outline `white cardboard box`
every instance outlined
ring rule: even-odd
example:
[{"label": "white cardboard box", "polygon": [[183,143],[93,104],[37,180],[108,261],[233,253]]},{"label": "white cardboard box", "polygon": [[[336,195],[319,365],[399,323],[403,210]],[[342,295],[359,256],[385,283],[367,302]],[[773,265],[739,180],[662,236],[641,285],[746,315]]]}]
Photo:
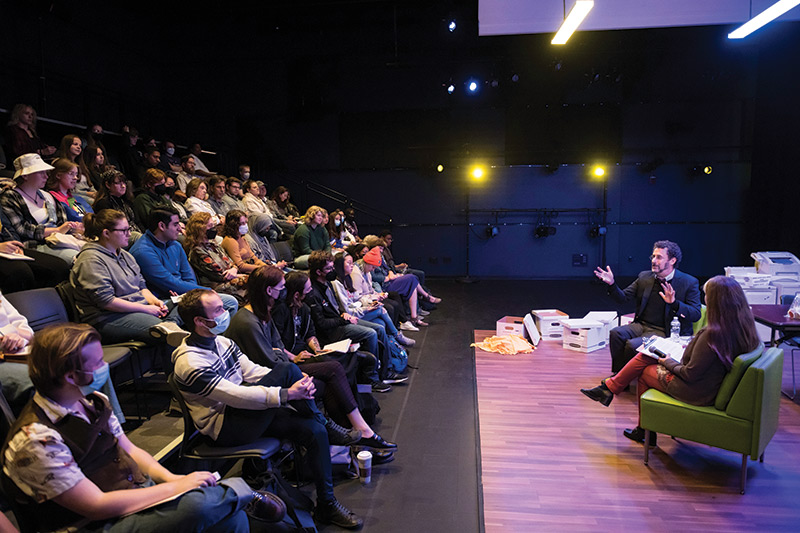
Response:
[{"label": "white cardboard box", "polygon": [[597,321],[603,323],[603,337],[608,343],[610,330],[616,327],[616,319],[619,314],[615,311],[593,311],[585,315],[584,319]]},{"label": "white cardboard box", "polygon": [[557,309],[543,309],[541,310],[532,310],[531,312],[536,326],[540,333],[543,340],[553,340],[560,341],[563,336],[562,321],[570,318],[567,314]]},{"label": "white cardboard box", "polygon": [[603,337],[604,323],[594,320],[585,319],[569,319],[563,321],[563,335],[562,344],[564,348],[587,353],[601,348],[607,346],[607,340]]},{"label": "white cardboard box", "polygon": [[503,335],[518,335],[523,337],[525,336],[524,331],[523,317],[507,316],[500,318],[496,323],[496,335],[500,336]]}]

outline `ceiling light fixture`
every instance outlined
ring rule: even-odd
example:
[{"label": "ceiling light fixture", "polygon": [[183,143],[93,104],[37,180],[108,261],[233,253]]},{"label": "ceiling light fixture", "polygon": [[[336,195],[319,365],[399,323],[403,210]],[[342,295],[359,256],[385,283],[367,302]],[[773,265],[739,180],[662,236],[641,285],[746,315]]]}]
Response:
[{"label": "ceiling light fixture", "polygon": [[594,6],[594,0],[577,0],[571,11],[564,21],[553,39],[550,44],[561,45],[565,44]]},{"label": "ceiling light fixture", "polygon": [[751,19],[727,35],[729,39],[740,39],[747,36],[793,8],[800,4],[800,0],[780,0]]}]

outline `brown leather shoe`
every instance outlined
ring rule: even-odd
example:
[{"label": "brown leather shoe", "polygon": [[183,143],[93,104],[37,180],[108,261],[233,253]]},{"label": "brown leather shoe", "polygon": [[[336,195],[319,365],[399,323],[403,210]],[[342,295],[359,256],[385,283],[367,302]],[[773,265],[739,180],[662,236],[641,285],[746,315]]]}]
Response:
[{"label": "brown leather shoe", "polygon": [[253,498],[245,508],[246,514],[253,519],[265,522],[279,522],[286,516],[286,506],[282,499],[272,493],[265,491],[253,491]]}]

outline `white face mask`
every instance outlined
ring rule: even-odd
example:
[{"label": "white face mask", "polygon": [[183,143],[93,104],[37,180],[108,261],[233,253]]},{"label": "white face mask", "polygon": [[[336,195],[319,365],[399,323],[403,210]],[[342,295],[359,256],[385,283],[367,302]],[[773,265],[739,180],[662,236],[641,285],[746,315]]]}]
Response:
[{"label": "white face mask", "polygon": [[245,180],[249,179],[251,174],[250,172],[244,172],[243,175],[242,175]]},{"label": "white face mask", "polygon": [[171,147],[166,149],[167,154],[171,156],[174,155],[175,151],[175,148],[173,147]]},{"label": "white face mask", "polygon": [[239,232],[241,235],[245,235],[248,231],[248,227],[247,224],[244,224],[239,226]]}]

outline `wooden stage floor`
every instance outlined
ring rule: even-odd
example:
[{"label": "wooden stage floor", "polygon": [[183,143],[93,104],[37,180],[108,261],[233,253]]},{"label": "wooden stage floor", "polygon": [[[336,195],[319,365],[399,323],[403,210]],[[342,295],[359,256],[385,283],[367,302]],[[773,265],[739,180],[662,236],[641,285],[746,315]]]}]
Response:
[{"label": "wooden stage floor", "polygon": [[[637,410],[635,395],[629,391],[619,396],[607,408],[583,396],[578,388],[595,386],[610,370],[610,356],[606,348],[588,354],[562,349],[560,343],[543,340],[533,354],[506,356],[475,350],[484,518],[485,532],[534,531],[701,531],[705,532],[758,531],[800,531],[800,406],[782,397],[779,430],[766,450],[764,463],[749,461],[746,495],[739,495],[740,454],[659,435],[658,448],[651,451],[649,467],[643,464],[643,447],[621,435],[624,428],[636,426]],[[475,341],[495,332],[476,330]]]}]

